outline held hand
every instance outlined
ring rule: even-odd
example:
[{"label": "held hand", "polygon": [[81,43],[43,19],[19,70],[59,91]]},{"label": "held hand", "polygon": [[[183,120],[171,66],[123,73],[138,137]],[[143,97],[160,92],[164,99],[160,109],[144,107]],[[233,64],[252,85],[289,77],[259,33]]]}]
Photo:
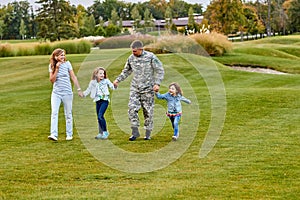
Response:
[{"label": "held hand", "polygon": [[78,91],[78,94],[82,99],[84,96],[82,91]]},{"label": "held hand", "polygon": [[117,88],[118,86],[118,81],[116,79],[113,83],[114,87]]},{"label": "held hand", "polygon": [[153,86],[153,88],[154,92],[158,92],[160,88],[160,86],[156,84],[156,85]]}]

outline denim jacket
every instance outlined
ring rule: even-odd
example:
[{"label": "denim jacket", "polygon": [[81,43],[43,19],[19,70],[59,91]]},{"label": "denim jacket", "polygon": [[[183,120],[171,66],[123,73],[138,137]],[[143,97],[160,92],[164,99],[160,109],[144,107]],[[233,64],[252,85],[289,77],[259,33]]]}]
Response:
[{"label": "denim jacket", "polygon": [[182,112],[181,101],[182,101],[189,104],[191,103],[191,101],[183,96],[179,95],[175,96],[172,95],[168,92],[164,94],[160,94],[159,92],[155,93],[155,94],[158,99],[165,99],[167,101],[168,107],[168,113],[178,113]]},{"label": "denim jacket", "polygon": [[91,80],[88,87],[83,93],[84,97],[86,97],[89,93],[90,95],[90,96],[93,100],[95,102],[102,99],[105,100],[109,101],[109,94],[110,96],[109,88],[113,90],[115,89],[114,86],[109,79],[104,79],[99,82],[96,81],[98,80]]}]

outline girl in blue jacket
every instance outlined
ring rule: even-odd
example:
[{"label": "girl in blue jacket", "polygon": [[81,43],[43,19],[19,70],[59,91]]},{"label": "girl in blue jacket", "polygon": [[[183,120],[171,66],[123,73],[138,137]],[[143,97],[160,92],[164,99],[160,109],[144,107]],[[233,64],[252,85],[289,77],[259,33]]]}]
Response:
[{"label": "girl in blue jacket", "polygon": [[90,96],[96,104],[96,110],[98,121],[98,126],[99,132],[95,139],[107,139],[109,134],[107,130],[106,119],[105,121],[104,115],[108,106],[110,99],[110,95],[109,88],[113,90],[115,89],[114,85],[112,83],[109,79],[107,79],[106,71],[103,67],[98,67],[93,72],[91,80],[87,89],[83,92],[83,96],[85,97],[89,94],[91,95]]},{"label": "girl in blue jacket", "polygon": [[164,94],[159,94],[161,93],[157,92],[155,94],[158,99],[165,99],[167,102],[168,108],[167,113],[166,113],[170,120],[174,131],[174,135],[172,136],[172,140],[175,141],[178,139],[179,135],[179,124],[181,117],[182,113],[182,109],[181,102],[182,101],[186,103],[191,104],[191,101],[183,96],[183,93],[178,83],[172,82],[169,86],[169,90],[168,92]]}]

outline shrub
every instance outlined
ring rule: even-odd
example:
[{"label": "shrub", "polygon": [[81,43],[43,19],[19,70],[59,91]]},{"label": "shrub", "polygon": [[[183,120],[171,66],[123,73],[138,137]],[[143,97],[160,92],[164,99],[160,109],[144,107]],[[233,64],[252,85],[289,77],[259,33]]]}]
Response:
[{"label": "shrub", "polygon": [[14,51],[11,44],[0,44],[0,57],[7,57],[14,56]]},{"label": "shrub", "polygon": [[67,54],[75,54],[77,53],[76,44],[74,41],[64,41],[60,42],[56,42],[52,43],[51,47],[52,49],[52,51],[57,48],[60,48],[65,50]]},{"label": "shrub", "polygon": [[92,46],[91,42],[85,40],[81,40],[75,44],[77,44],[77,53],[81,54],[84,53],[90,53],[91,48]]},{"label": "shrub", "polygon": [[65,40],[67,41],[57,42],[53,43],[52,46],[52,51],[57,48],[61,48],[65,50],[69,54],[75,54],[86,53],[90,53],[90,48],[91,50],[92,45],[89,41],[83,40]]},{"label": "shrub", "polygon": [[42,44],[35,45],[34,50],[35,48],[35,54],[38,55],[48,55],[52,53],[52,49],[50,45],[50,43],[40,43]]},{"label": "shrub", "polygon": [[206,50],[209,55],[214,56],[220,56],[232,50],[232,43],[229,41],[228,41],[227,37],[221,34],[214,32],[213,32],[209,34],[196,34],[189,36],[193,39]]},{"label": "shrub", "polygon": [[206,56],[210,55],[211,56],[220,56],[227,52],[229,52],[232,48],[232,43],[223,35],[216,33],[209,34],[195,34],[190,36],[178,35],[166,35],[158,39],[155,43],[145,46],[145,49],[153,52],[154,53],[189,53]]},{"label": "shrub", "polygon": [[27,43],[26,45],[22,44],[24,45],[20,44],[22,45],[18,45],[17,51],[18,50],[16,53],[16,56],[21,56],[34,55],[35,53],[35,52],[34,48],[28,48],[28,47]]},{"label": "shrub", "polygon": [[157,39],[154,36],[137,34],[135,35],[131,35],[119,36],[107,38],[105,38],[95,41],[95,45],[99,47],[99,48],[106,49],[125,48],[129,48],[131,43],[135,40],[137,39],[141,40],[144,44],[145,45],[152,43]]},{"label": "shrub", "polygon": [[150,44],[146,46],[145,45],[145,50],[152,51],[150,52],[157,53],[190,53],[200,55],[207,56],[206,52],[200,45],[196,43],[196,41],[188,37],[181,35],[166,35],[159,38],[156,43]]},{"label": "shrub", "polygon": [[43,43],[33,43],[11,44],[6,44],[0,45],[0,57],[20,56],[37,55],[47,55],[51,54],[54,49],[59,48],[65,49],[68,54],[89,53],[92,46],[91,42],[84,40],[70,40],[66,41],[50,43],[49,42]]}]

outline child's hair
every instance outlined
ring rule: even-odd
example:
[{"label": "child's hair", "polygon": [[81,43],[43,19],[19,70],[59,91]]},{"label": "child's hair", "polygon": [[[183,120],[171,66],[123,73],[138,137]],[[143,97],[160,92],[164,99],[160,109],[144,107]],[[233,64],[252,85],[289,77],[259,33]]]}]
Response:
[{"label": "child's hair", "polygon": [[65,53],[67,52],[63,49],[58,48],[56,49],[52,52],[52,53],[50,57],[50,63],[52,72],[54,73],[56,69],[56,65],[58,61],[57,62],[56,57],[63,53]]},{"label": "child's hair", "polygon": [[183,92],[179,84],[175,82],[173,82],[169,85],[169,89],[171,86],[174,86],[177,92],[176,96],[178,94],[180,94],[182,96],[183,96]]},{"label": "child's hair", "polygon": [[97,79],[97,75],[99,71],[99,70],[103,70],[104,72],[104,77],[106,80],[107,76],[106,71],[103,67],[98,67],[94,69],[91,79],[93,80]]}]

